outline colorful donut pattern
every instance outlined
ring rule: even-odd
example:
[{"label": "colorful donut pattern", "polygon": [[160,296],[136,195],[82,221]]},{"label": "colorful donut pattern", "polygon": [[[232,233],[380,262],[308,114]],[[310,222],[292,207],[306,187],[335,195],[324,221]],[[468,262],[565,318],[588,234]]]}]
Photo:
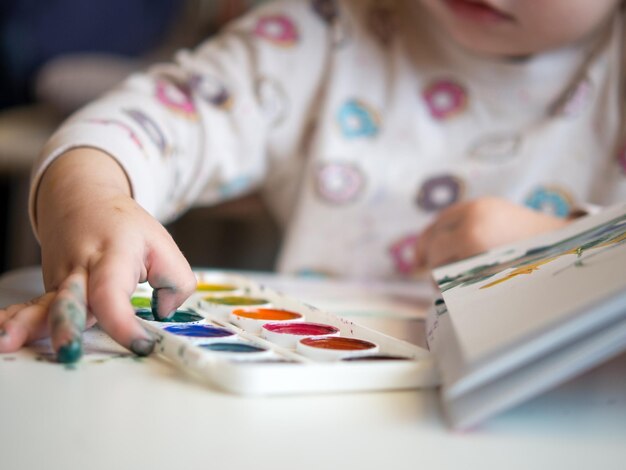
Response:
[{"label": "colorful donut pattern", "polygon": [[454,81],[446,79],[442,79],[432,83],[423,90],[422,97],[432,117],[437,120],[446,120],[459,114],[466,109],[467,103],[467,93],[464,87]]},{"label": "colorful donut pattern", "polygon": [[572,198],[567,192],[562,189],[553,187],[538,187],[526,198],[525,203],[526,206],[535,210],[558,217],[563,218],[568,216],[572,207]]},{"label": "colorful donut pattern", "polygon": [[232,96],[224,85],[215,77],[204,75],[194,75],[190,81],[190,85],[194,92],[201,98],[208,103],[221,109],[228,110],[232,108],[233,102]]},{"label": "colorful donut pattern", "polygon": [[408,275],[413,272],[415,265],[415,258],[416,246],[419,238],[418,234],[411,234],[401,238],[392,244],[389,249],[389,253],[392,259],[396,272],[402,275]]},{"label": "colorful donut pattern", "polygon": [[337,0],[311,0],[311,6],[314,12],[326,23],[331,24],[337,19],[339,13],[339,9],[337,4]]},{"label": "colorful donut pattern", "polygon": [[124,111],[131,119],[135,121],[157,147],[161,153],[165,153],[167,149],[167,142],[165,137],[159,126],[155,123],[153,119],[142,111],[137,109],[125,109]]},{"label": "colorful donut pattern", "polygon": [[424,182],[420,188],[416,199],[417,205],[422,209],[429,212],[441,210],[461,200],[464,188],[464,185],[461,179],[453,175],[444,174],[431,177]]},{"label": "colorful donut pattern", "polygon": [[191,97],[190,91],[187,87],[164,80],[157,80],[155,87],[155,96],[158,101],[172,111],[188,119],[197,119],[197,111],[194,103]]},{"label": "colorful donut pattern", "polygon": [[335,204],[345,204],[354,201],[362,191],[365,183],[365,177],[358,167],[349,163],[340,163],[334,162],[321,165],[316,173],[316,187],[317,193],[321,199],[327,202]]},{"label": "colorful donut pattern", "polygon": [[254,29],[254,34],[258,37],[266,40],[277,46],[284,47],[290,47],[297,43],[299,37],[297,29],[294,23],[287,15],[280,14],[264,16],[258,19]]},{"label": "colorful donut pattern", "polygon": [[352,99],[343,104],[339,110],[337,116],[338,121],[342,134],[347,138],[375,137],[378,134],[380,126],[380,119],[378,113],[370,106],[360,100]]}]

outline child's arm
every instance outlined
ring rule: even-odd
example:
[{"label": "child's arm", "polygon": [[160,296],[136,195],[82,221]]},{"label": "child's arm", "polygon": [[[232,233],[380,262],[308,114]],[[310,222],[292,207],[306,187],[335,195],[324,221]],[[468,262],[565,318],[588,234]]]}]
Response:
[{"label": "child's arm", "polygon": [[[0,352],[12,351],[39,337],[51,334],[54,348],[57,352],[69,342],[81,339],[68,337],[68,329],[64,328],[59,314],[74,310],[76,316],[86,318],[85,300],[93,317],[87,320],[88,325],[98,321],[102,328],[121,344],[141,355],[150,353],[155,343],[137,321],[128,299],[140,281],[147,280],[159,290],[159,315],[164,316],[177,307],[195,288],[195,278],[187,262],[163,226],[133,200],[125,173],[113,158],[100,151],[88,148],[76,148],[64,154],[49,167],[41,180],[36,199],[36,223],[41,244],[43,273],[47,294],[29,303],[10,307],[0,313]],[[80,335],[79,329],[73,336]]]},{"label": "child's arm", "polygon": [[35,166],[31,188],[31,211],[42,246],[45,283],[48,294],[26,305],[12,306],[0,313],[0,351],[12,350],[49,331],[44,326],[48,315],[50,327],[68,323],[66,304],[82,312],[73,327],[58,333],[52,327],[55,348],[70,329],[75,332],[85,326],[85,300],[100,324],[115,339],[139,353],[149,351],[144,341],[140,352],[132,341],[146,339],[134,320],[129,298],[138,281],[147,280],[165,297],[158,303],[162,314],[177,305],[192,288],[192,273],[168,234],[158,222],[172,220],[193,204],[212,204],[257,189],[276,168],[298,171],[299,164],[289,164],[300,156],[301,134],[317,105],[316,97],[334,50],[332,21],[305,2],[274,2],[239,20],[221,34],[192,51],[180,51],[173,63],[157,65],[145,73],[133,75],[114,90],[77,112],[52,136]]},{"label": "child's arm", "polygon": [[427,229],[420,235],[415,255],[417,269],[431,268],[459,260],[505,244],[557,229],[566,225],[572,219],[564,219],[544,214],[500,198],[486,197],[467,202],[460,203],[445,209]]}]

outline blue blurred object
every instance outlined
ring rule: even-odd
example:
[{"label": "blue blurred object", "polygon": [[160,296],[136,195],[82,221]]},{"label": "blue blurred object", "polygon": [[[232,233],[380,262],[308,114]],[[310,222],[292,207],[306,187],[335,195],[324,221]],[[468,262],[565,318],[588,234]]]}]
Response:
[{"label": "blue blurred object", "polygon": [[185,4],[179,0],[118,0],[96,1],[74,0],[1,0],[0,5],[0,108],[26,102],[31,99],[31,81],[38,68],[49,60],[63,54],[82,52],[112,53],[127,56],[138,56],[157,46],[178,18]]}]

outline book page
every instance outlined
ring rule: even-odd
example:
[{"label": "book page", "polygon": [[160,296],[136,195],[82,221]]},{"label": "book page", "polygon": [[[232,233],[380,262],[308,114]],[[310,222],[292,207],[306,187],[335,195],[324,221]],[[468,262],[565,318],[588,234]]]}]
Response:
[{"label": "book page", "polygon": [[[453,341],[457,343],[458,358],[448,360],[450,367],[444,370],[444,382],[449,383],[488,364],[499,364],[503,372],[517,363],[530,360],[557,346],[560,342],[593,327],[594,322],[608,321],[615,309],[603,310],[602,305],[626,289],[626,205],[620,205],[593,216],[586,217],[569,225],[565,229],[497,250],[435,270],[434,275],[440,287],[449,315],[448,329],[442,331],[447,337],[439,342]],[[506,354],[517,350],[518,356]]]}]

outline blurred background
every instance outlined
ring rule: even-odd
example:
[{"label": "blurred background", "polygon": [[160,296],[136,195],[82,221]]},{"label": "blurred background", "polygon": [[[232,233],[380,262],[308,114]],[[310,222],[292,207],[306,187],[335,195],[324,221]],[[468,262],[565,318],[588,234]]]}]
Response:
[{"label": "blurred background", "polygon": [[[28,221],[27,202],[30,167],[46,140],[67,115],[113,86],[129,74],[157,61],[169,59],[174,51],[182,47],[191,47],[213,34],[225,23],[266,0],[108,0],[104,1],[64,0],[1,0],[0,5],[0,272],[40,263],[39,250]],[[216,207],[193,209],[180,219],[167,227],[193,266],[233,269],[272,270],[280,239],[277,227],[265,209],[257,194]]]}]

